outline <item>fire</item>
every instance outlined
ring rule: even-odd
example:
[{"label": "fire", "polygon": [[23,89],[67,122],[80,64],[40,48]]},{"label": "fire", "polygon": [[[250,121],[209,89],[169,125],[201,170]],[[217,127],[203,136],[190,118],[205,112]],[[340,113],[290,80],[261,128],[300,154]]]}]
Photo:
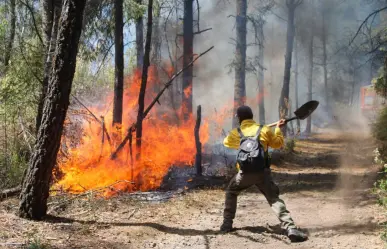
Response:
[{"label": "fire", "polygon": [[185,89],[184,90],[184,94],[187,99],[188,97],[188,96],[192,95],[192,85],[190,86]]},{"label": "fire", "polygon": [[[62,176],[53,188],[61,188],[70,193],[80,193],[88,190],[109,187],[103,194],[108,197],[119,191],[151,190],[159,187],[169,168],[173,165],[192,165],[196,151],[193,133],[196,119],[191,115],[187,122],[182,117],[179,125],[170,122],[177,114],[168,114],[161,115],[157,113],[158,109],[154,108],[143,122],[142,155],[141,160],[135,161],[136,150],[134,133],[133,140],[133,165],[129,152],[128,143],[115,160],[111,160],[110,156],[120,141],[116,141],[115,145],[110,147],[105,136],[104,144],[102,141],[102,125],[97,122],[83,122],[82,127],[83,135],[79,140],[79,145],[68,148],[68,156],[59,158],[58,166]],[[125,81],[123,124],[121,128],[123,138],[125,136],[129,125],[136,121],[137,113],[137,104],[141,81],[141,72],[136,72]],[[112,109],[113,94],[111,92],[102,106],[94,106],[88,107],[97,117],[104,116],[105,125],[111,137],[117,130],[112,127],[112,110],[105,115],[107,109]],[[146,105],[152,101],[157,93],[154,89],[161,88],[160,81],[156,76],[155,68],[150,66],[146,96]],[[203,120],[201,128],[201,141],[204,145],[209,138],[209,126],[207,121]],[[66,142],[66,136],[62,140]]]}]

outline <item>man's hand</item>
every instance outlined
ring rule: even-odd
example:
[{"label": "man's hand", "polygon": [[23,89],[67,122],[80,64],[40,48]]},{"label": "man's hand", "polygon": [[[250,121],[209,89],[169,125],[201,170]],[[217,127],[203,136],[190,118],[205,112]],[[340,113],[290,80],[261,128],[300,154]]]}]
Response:
[{"label": "man's hand", "polygon": [[286,122],[285,119],[280,119],[277,123],[277,127],[279,128],[283,126],[283,124],[284,126]]}]

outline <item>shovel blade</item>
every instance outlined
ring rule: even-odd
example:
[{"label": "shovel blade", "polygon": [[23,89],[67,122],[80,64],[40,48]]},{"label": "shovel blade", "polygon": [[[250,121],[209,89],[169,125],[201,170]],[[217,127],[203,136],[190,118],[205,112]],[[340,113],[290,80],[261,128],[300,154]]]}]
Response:
[{"label": "shovel blade", "polygon": [[318,101],[314,100],[313,100],[306,103],[296,110],[294,113],[298,119],[303,120],[311,115],[312,112],[318,107],[319,103]]}]

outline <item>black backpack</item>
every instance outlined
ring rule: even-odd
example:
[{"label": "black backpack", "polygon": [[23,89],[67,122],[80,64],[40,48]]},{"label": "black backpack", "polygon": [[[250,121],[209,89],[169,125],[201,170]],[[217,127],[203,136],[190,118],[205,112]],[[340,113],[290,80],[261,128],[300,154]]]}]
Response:
[{"label": "black backpack", "polygon": [[266,154],[262,145],[260,142],[260,133],[263,126],[259,126],[256,135],[252,137],[248,137],[244,136],[240,128],[237,129],[240,135],[240,146],[237,155],[237,162],[240,168],[244,172],[258,172],[263,171],[266,166],[267,159]]}]

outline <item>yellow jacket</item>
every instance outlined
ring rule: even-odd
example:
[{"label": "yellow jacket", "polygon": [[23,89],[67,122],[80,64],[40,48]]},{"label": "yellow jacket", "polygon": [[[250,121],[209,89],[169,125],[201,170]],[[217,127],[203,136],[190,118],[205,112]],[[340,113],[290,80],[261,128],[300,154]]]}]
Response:
[{"label": "yellow jacket", "polygon": [[[275,149],[278,149],[282,147],[284,143],[284,138],[280,128],[276,127],[274,133],[270,127],[264,126],[261,130],[260,137],[260,141],[264,148],[266,152],[269,146]],[[245,136],[255,136],[257,132],[259,125],[253,119],[243,120],[240,127],[242,132]],[[236,128],[231,130],[228,136],[224,140],[223,144],[227,147],[233,149],[239,149],[240,141],[240,136]]]}]

